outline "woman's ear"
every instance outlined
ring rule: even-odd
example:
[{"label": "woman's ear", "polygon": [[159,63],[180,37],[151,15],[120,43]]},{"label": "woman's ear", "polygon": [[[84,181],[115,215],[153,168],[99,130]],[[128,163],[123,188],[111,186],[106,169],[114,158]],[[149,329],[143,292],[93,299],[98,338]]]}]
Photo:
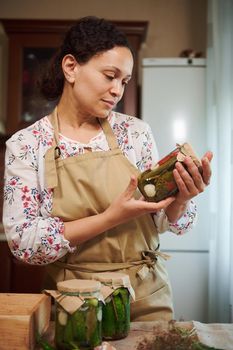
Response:
[{"label": "woman's ear", "polygon": [[65,78],[69,83],[74,83],[75,79],[75,69],[77,66],[77,62],[74,56],[70,54],[68,54],[64,56],[62,62],[62,67]]}]

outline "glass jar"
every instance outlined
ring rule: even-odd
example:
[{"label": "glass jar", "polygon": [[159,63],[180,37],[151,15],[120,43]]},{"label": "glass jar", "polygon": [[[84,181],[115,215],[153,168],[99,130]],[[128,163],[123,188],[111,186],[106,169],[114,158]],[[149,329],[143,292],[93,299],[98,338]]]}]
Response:
[{"label": "glass jar", "polygon": [[109,340],[120,339],[127,337],[130,329],[130,295],[134,296],[134,292],[130,284],[130,281],[128,275],[121,273],[113,273],[105,272],[103,273],[94,274],[92,278],[101,282],[102,286],[101,292],[103,295],[105,303],[103,306],[102,331],[103,339]]},{"label": "glass jar", "polygon": [[59,294],[56,298],[55,335],[56,350],[83,349],[92,349],[102,343],[102,304],[100,290],[101,286],[100,282],[91,280],[79,280],[75,279],[73,280],[69,280],[57,283],[57,287]]},{"label": "glass jar", "polygon": [[173,171],[177,162],[181,162],[184,166],[184,161],[186,156],[192,157],[191,158],[198,168],[200,173],[202,173],[202,165],[200,159],[198,158],[190,144],[185,143],[181,145],[177,144],[177,147],[171,152],[159,161],[150,169],[148,169],[141,173],[138,178],[138,187],[145,199],[150,202],[158,202],[170,196],[176,195],[178,191],[177,185],[173,175]]}]

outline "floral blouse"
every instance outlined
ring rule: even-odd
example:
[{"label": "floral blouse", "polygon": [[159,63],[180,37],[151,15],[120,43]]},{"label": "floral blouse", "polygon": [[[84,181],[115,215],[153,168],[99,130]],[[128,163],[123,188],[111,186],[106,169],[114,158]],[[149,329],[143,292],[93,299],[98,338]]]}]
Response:
[{"label": "floral blouse", "polygon": [[[34,124],[14,134],[6,143],[4,190],[3,223],[7,239],[11,250],[15,257],[30,264],[48,264],[75,250],[64,237],[64,222],[58,217],[51,217],[53,201],[52,190],[46,187],[44,172],[44,157],[47,150],[52,146],[53,136],[53,128],[47,116],[34,123]],[[158,161],[158,155],[157,150],[150,127],[143,120],[111,111],[108,119],[124,155],[141,171],[148,169]],[[169,223],[163,209],[154,215],[154,219],[158,232],[171,231],[179,235],[184,233],[193,226],[196,216],[196,206],[191,200],[188,207],[182,217],[175,223]],[[59,134],[59,144],[62,158],[71,157],[84,152],[84,147],[91,147],[92,151],[107,151],[109,146],[102,130],[98,135],[91,139],[88,146]]]}]

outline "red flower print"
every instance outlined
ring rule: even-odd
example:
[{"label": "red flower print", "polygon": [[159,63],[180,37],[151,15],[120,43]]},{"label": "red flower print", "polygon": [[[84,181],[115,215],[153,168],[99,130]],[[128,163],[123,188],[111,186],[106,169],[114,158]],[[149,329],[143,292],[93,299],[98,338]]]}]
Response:
[{"label": "red flower print", "polygon": [[24,186],[22,189],[23,192],[25,193],[29,192],[28,186]]},{"label": "red flower print", "polygon": [[61,250],[60,249],[60,244],[56,244],[55,249],[57,251]]},{"label": "red flower print", "polygon": [[24,202],[23,204],[24,208],[28,208],[29,207],[29,203],[28,202]]},{"label": "red flower print", "polygon": [[10,181],[10,185],[12,186],[16,185],[17,181],[14,179]]},{"label": "red flower print", "polygon": [[26,250],[24,253],[24,257],[26,260],[29,256],[28,252]]},{"label": "red flower print", "polygon": [[19,246],[16,242],[12,241],[12,245],[14,250],[15,250],[19,248]]},{"label": "red flower print", "polygon": [[53,244],[53,238],[52,237],[48,237],[47,241],[48,241],[49,244]]}]

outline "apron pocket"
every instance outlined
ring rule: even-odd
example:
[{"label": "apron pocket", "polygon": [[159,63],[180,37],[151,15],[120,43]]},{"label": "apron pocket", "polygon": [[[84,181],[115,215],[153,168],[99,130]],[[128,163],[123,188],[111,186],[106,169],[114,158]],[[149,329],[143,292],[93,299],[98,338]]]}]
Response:
[{"label": "apron pocket", "polygon": [[173,319],[173,309],[171,293],[170,284],[165,284],[153,293],[147,296],[137,300],[131,303],[131,321],[148,321],[163,320],[168,321]]}]

